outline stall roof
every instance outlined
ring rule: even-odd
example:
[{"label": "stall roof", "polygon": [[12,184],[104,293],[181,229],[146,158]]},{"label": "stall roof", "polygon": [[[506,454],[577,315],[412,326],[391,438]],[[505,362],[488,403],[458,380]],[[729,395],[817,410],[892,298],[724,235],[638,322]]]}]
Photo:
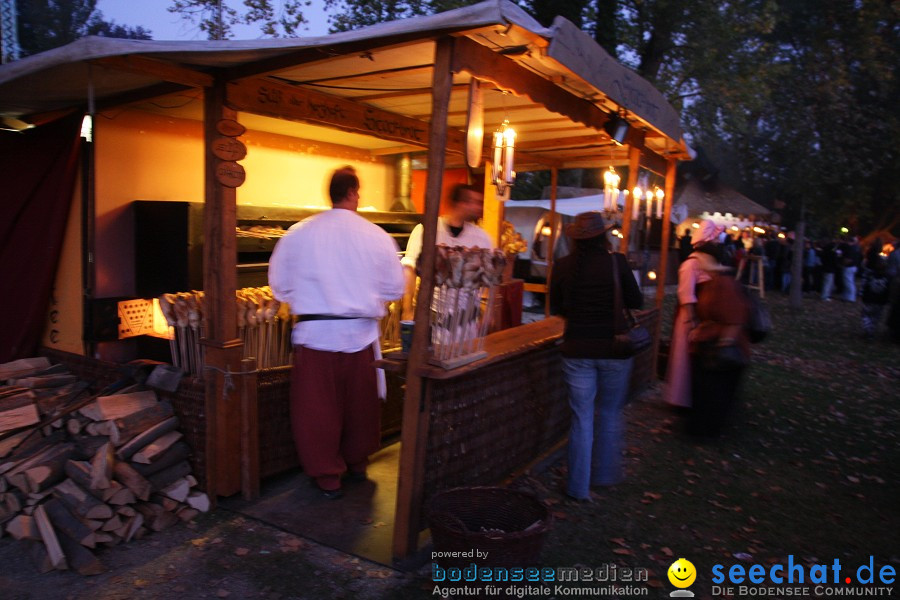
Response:
[{"label": "stall roof", "polygon": [[[550,166],[570,167],[627,162],[627,149],[612,143],[595,116],[613,112],[623,113],[632,125],[632,141],[664,158],[689,159],[676,111],[654,87],[611,57],[588,36],[560,16],[546,29],[517,6],[505,0],[492,0],[434,15],[390,22],[347,32],[312,38],[233,41],[156,41],[88,37],[56,49],[0,66],[0,115],[39,122],[42,113],[87,106],[90,93],[100,109],[207,86],[215,74],[232,82],[256,78],[320,92],[425,122],[430,121],[432,76],[435,39],[448,35],[467,39],[470,47],[497,59],[501,67],[513,64],[513,73],[527,73],[573,103],[589,106],[590,118],[574,119],[558,106],[547,108],[547,92],[540,98],[523,89],[509,90],[509,83],[485,77],[484,120],[488,131],[507,117],[520,133],[517,166],[520,170]],[[465,129],[470,74],[463,65],[454,75],[448,121],[450,128]],[[202,104],[196,101],[177,116],[202,119]],[[368,146],[383,155],[392,151],[383,143]],[[407,146],[397,146],[396,152],[416,150]],[[142,108],[153,110],[157,103]]]},{"label": "stall roof", "polygon": [[[748,216],[752,215],[758,218],[763,218],[770,214],[771,210],[753,201],[736,190],[724,184],[716,183],[707,185],[694,179],[690,179],[676,189],[673,207],[673,212],[685,212],[685,218],[699,216],[706,212],[711,215],[716,213]],[[687,208],[678,211],[682,205]]]}]

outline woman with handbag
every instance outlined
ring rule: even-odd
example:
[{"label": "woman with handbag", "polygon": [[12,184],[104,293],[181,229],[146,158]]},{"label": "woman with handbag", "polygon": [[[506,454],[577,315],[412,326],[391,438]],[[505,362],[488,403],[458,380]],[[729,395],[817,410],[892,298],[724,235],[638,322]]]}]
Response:
[{"label": "woman with handbag", "polygon": [[691,360],[692,394],[692,407],[687,423],[687,433],[700,437],[713,438],[720,434],[736,404],[739,383],[750,357],[748,330],[747,326],[750,318],[750,302],[740,283],[727,273],[730,269],[722,265],[711,255],[699,252],[697,263],[709,279],[697,286],[696,325],[691,331],[689,337]]},{"label": "woman with handbag", "polygon": [[679,268],[677,293],[678,303],[675,314],[663,395],[664,402],[672,406],[686,408],[691,407],[691,370],[688,339],[690,332],[697,324],[695,310],[697,301],[696,289],[698,285],[710,280],[711,276],[701,268],[698,256],[716,256],[718,252],[717,238],[722,229],[711,221],[703,221],[693,231],[691,240],[693,251]]},{"label": "woman with handbag", "polygon": [[590,486],[608,486],[619,482],[623,478],[621,457],[624,434],[624,417],[622,413],[628,390],[633,361],[624,334],[622,307],[640,308],[644,300],[623,254],[611,253],[607,232],[611,227],[605,224],[601,213],[596,211],[578,214],[566,229],[566,233],[574,242],[574,252],[556,262],[552,272],[550,286],[550,312],[564,317],[566,322],[561,351],[572,416],[569,438],[567,495],[575,499],[590,501]]}]

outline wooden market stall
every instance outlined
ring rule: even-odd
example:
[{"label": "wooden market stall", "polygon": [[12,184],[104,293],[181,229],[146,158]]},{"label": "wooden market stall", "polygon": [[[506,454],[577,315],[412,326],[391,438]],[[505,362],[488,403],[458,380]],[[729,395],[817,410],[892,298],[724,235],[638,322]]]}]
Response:
[{"label": "wooden market stall", "polygon": [[[491,0],[471,7],[320,38],[237,42],[159,42],[91,38],[0,68],[0,110],[25,122],[42,122],[56,111],[87,110],[99,126],[93,152],[98,155],[96,192],[85,187],[86,222],[99,228],[95,242],[102,254],[106,236],[123,236],[105,222],[116,217],[96,209],[118,192],[104,168],[154,178],[124,157],[104,153],[104,129],[138,145],[149,130],[144,120],[119,133],[113,125],[127,107],[139,106],[164,120],[176,114],[195,123],[171,134],[190,143],[202,140],[203,160],[189,163],[204,174],[192,191],[202,199],[202,282],[207,310],[202,371],[188,383],[194,396],[202,395],[202,407],[196,407],[206,490],[219,495],[258,494],[262,438],[272,444],[272,419],[259,416],[265,411],[286,410],[286,390],[271,388],[276,369],[261,370],[243,357],[234,300],[238,274],[236,230],[241,197],[262,180],[279,180],[309,192],[308,173],[293,180],[289,161],[274,170],[259,158],[276,145],[300,164],[330,150],[342,162],[366,160],[363,186],[383,196],[380,210],[388,211],[389,199],[405,196],[393,177],[403,158],[423,161],[426,175],[421,207],[424,239],[416,322],[426,322],[434,276],[436,223],[447,173],[464,173],[474,159],[476,172],[490,173],[491,163],[479,159],[490,144],[483,134],[506,121],[516,129],[515,171],[552,169],[554,185],[558,168],[628,166],[627,190],[635,187],[641,169],[665,179],[665,223],[669,219],[676,161],[689,158],[676,113],[652,85],[620,65],[574,25],[559,17],[549,29],[541,26],[519,8],[503,0]],[[422,511],[432,493],[453,485],[494,483],[539,456],[565,435],[567,413],[556,345],[563,328],[557,318],[488,335],[482,359],[449,371],[428,364],[427,327],[415,328],[409,360],[387,364],[405,378],[399,479],[393,553],[398,558],[413,553],[426,522]],[[497,240],[504,204],[486,175],[485,227]],[[99,263],[85,263],[100,288],[119,255],[110,251]],[[223,143],[233,150],[235,137],[247,147],[247,157],[223,155]],[[167,164],[172,157],[155,153],[142,160]],[[657,311],[650,309],[641,318],[658,327]],[[126,286],[108,295],[133,296],[135,288]],[[649,374],[653,353],[648,353],[641,371]],[[632,223],[627,218],[622,225],[627,242]],[[657,302],[661,302],[664,276],[658,282]],[[483,121],[482,132],[466,124]],[[124,190],[133,185],[131,179],[119,181]],[[624,213],[633,214],[630,195]]]}]

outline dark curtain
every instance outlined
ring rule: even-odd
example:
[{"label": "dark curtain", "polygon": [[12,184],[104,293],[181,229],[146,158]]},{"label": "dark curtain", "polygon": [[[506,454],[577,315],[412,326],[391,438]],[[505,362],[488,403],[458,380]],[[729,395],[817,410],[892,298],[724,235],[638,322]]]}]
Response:
[{"label": "dark curtain", "polygon": [[0,131],[0,191],[0,296],[0,363],[35,355],[47,320],[47,311],[73,194],[79,162],[81,115],[76,115],[23,132]]}]

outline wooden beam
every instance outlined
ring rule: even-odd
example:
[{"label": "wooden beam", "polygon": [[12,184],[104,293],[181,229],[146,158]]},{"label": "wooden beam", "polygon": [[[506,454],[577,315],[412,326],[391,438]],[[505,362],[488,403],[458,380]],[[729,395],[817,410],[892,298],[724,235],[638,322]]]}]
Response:
[{"label": "wooden beam", "polygon": [[[664,187],[665,196],[663,217],[661,222],[662,232],[661,249],[659,263],[657,270],[657,284],[655,302],[656,307],[661,315],[667,277],[668,256],[671,243],[671,212],[674,199],[674,193],[677,162],[673,159],[668,159]],[[651,375],[657,373],[659,346],[662,328],[662,318],[657,318],[655,336],[652,357]]]},{"label": "wooden beam", "polygon": [[373,149],[368,152],[373,156],[386,156],[400,154],[420,152],[424,152],[427,148],[426,146],[408,145],[403,145],[401,146],[395,146],[384,148]]},{"label": "wooden beam", "polygon": [[528,97],[548,110],[564,115],[574,121],[599,130],[608,119],[608,114],[589,101],[577,97],[513,61],[467,38],[459,38],[454,56],[453,72],[465,71],[478,78],[492,82],[502,89],[510,90],[519,95]]},{"label": "wooden beam", "polygon": [[[426,146],[428,142],[428,122],[386,111],[347,99],[264,79],[259,78],[227,85],[227,101],[233,109],[284,119],[320,124],[343,130],[419,146]],[[462,153],[464,135],[462,131],[451,130],[445,133],[447,149]]]},{"label": "wooden beam", "polygon": [[436,234],[447,139],[447,115],[452,86],[452,62],[455,42],[460,41],[444,36],[436,42],[433,76],[432,117],[428,143],[428,173],[426,185],[424,227],[421,259],[421,276],[414,321],[421,325],[414,328],[406,375],[406,388],[403,410],[401,449],[392,553],[394,557],[404,558],[416,550],[422,515],[425,455],[428,438],[430,407],[427,385],[419,373],[425,365],[428,353],[429,315],[433,292]]},{"label": "wooden beam", "polygon": [[95,59],[90,62],[106,68],[154,77],[166,82],[174,83],[194,87],[209,87],[213,85],[213,77],[209,74],[186,67],[167,61],[153,58],[133,55],[129,56],[114,56]]},{"label": "wooden beam", "polygon": [[259,497],[261,483],[259,449],[258,390],[257,361],[253,358],[242,359],[242,371],[240,396],[241,406],[241,485],[242,495],[245,500],[254,500]]},{"label": "wooden beam", "polygon": [[640,149],[635,147],[629,147],[629,171],[627,183],[622,228],[623,239],[620,248],[627,256],[630,246],[630,241],[632,225],[632,216],[634,199],[632,191],[637,184],[640,158]]},{"label": "wooden beam", "polygon": [[221,136],[215,125],[222,119],[236,120],[236,111],[225,105],[225,84],[218,80],[204,95],[205,187],[203,265],[203,282],[208,315],[205,338],[201,342],[205,347],[205,410],[207,431],[205,452],[207,469],[205,476],[206,485],[212,499],[217,495],[232,495],[240,490],[240,415],[237,389],[229,373],[241,372],[242,343],[238,337],[237,314],[235,298],[236,280],[236,190],[218,182],[216,172],[219,161],[212,152],[213,142]]},{"label": "wooden beam", "polygon": [[670,161],[653,151],[645,147],[642,150],[640,162],[640,166],[648,170],[664,177],[666,177]]},{"label": "wooden beam", "polygon": [[[551,186],[550,209],[550,224],[551,232],[548,245],[547,264],[546,276],[547,288],[549,290],[550,283],[554,261],[554,255],[556,239],[556,224],[558,220],[556,209],[558,189],[558,168],[551,168]],[[550,302],[549,294],[545,294],[545,318],[550,318]]]}]

